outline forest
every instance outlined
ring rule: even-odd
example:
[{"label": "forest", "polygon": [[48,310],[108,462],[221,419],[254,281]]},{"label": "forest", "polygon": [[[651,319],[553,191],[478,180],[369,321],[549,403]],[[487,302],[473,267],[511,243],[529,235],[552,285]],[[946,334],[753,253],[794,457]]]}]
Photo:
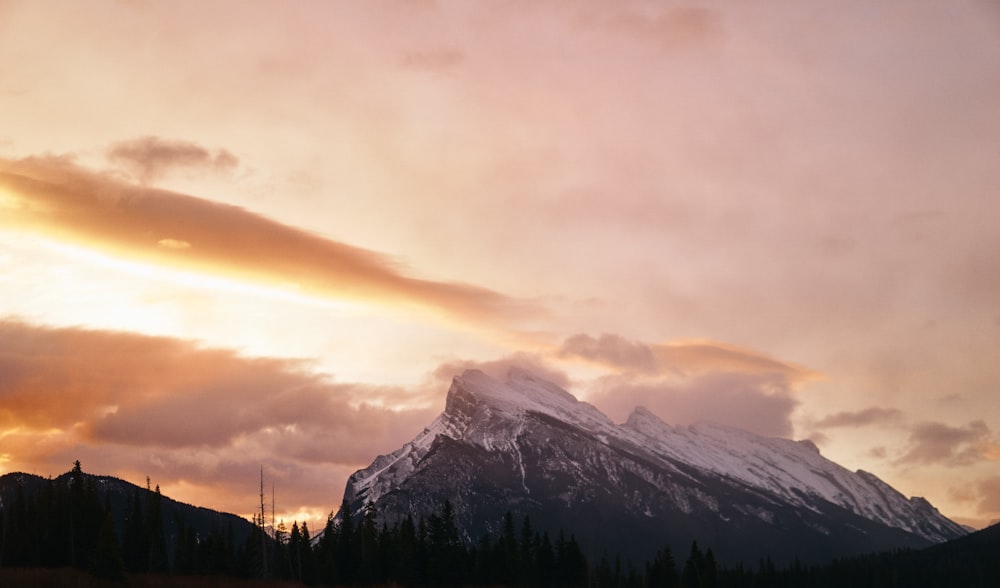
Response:
[{"label": "forest", "polygon": [[573,535],[534,528],[529,517],[517,519],[509,511],[496,538],[488,534],[471,543],[462,542],[450,501],[426,519],[407,518],[392,526],[381,524],[374,505],[369,502],[360,517],[352,517],[344,502],[339,516],[329,515],[324,528],[314,538],[305,522],[267,524],[264,517],[255,515],[251,532],[238,541],[233,528],[214,528],[203,534],[178,516],[168,526],[159,489],[137,489],[128,497],[123,519],[116,524],[108,494],[102,496],[93,478],[84,474],[78,461],[63,482],[52,480],[32,492],[19,488],[13,500],[0,506],[0,580],[8,569],[74,569],[113,583],[131,584],[150,576],[230,578],[250,580],[278,580],[305,585],[332,586],[421,586],[618,587],[688,587],[996,586],[998,568],[984,559],[980,566],[960,557],[926,558],[919,552],[882,553],[831,562],[820,566],[791,565],[779,568],[766,558],[751,565],[719,566],[710,546],[706,550],[693,541],[682,562],[665,546],[652,560],[637,565],[609,554],[588,561]]}]

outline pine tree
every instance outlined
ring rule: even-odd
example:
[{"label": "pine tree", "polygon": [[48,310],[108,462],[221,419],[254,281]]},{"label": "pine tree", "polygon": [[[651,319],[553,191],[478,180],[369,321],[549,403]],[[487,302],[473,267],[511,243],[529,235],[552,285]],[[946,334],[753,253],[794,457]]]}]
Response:
[{"label": "pine tree", "polygon": [[378,581],[382,572],[379,559],[379,554],[377,518],[377,512],[374,502],[368,501],[364,507],[362,520],[358,532],[358,542],[360,553],[359,582],[373,583]]},{"label": "pine tree", "polygon": [[124,562],[121,547],[115,534],[112,513],[108,507],[103,522],[99,530],[97,542],[94,549],[90,565],[90,572],[97,577],[115,580],[124,580]]},{"label": "pine tree", "polygon": [[412,585],[416,583],[419,577],[419,550],[416,526],[411,516],[407,515],[399,525],[394,533],[397,544],[398,561],[396,565],[395,577],[389,577],[390,581],[394,580],[402,585]]},{"label": "pine tree", "polygon": [[149,499],[145,527],[148,539],[148,563],[147,572],[155,574],[165,574],[169,571],[168,567],[167,548],[161,502],[162,497],[158,483]]},{"label": "pine tree", "polygon": [[337,530],[335,526],[333,513],[328,513],[328,516],[323,532],[316,546],[315,555],[317,566],[317,578],[319,582],[332,585],[337,583]]},{"label": "pine tree", "polygon": [[337,581],[344,584],[351,584],[356,578],[360,556],[360,551],[358,541],[358,534],[355,529],[355,524],[350,511],[349,503],[344,498],[340,508],[340,523],[337,535],[338,539],[336,550],[337,559],[336,566],[338,574]]},{"label": "pine tree", "polygon": [[174,544],[173,573],[180,575],[192,575],[201,573],[201,566],[199,560],[199,549],[196,531],[192,526],[187,524],[185,520],[179,515],[175,515],[176,534],[174,538]]},{"label": "pine tree", "polygon": [[519,564],[518,559],[518,548],[512,512],[507,511],[504,517],[503,533],[497,545],[498,554],[497,563],[500,573],[498,578],[501,584],[512,585],[518,577]]},{"label": "pine tree", "polygon": [[669,546],[667,546],[658,552],[647,568],[647,585],[651,588],[672,588],[678,585],[679,578],[677,572],[675,561]]},{"label": "pine tree", "polygon": [[544,532],[538,545],[536,551],[536,561],[534,567],[536,571],[536,584],[540,586],[551,586],[553,582],[553,570],[555,566],[555,556],[553,546],[548,534],[548,532]]},{"label": "pine tree", "polygon": [[126,507],[123,537],[123,552],[126,571],[137,573],[148,571],[148,556],[149,552],[148,537],[139,491],[135,490],[129,499]]}]

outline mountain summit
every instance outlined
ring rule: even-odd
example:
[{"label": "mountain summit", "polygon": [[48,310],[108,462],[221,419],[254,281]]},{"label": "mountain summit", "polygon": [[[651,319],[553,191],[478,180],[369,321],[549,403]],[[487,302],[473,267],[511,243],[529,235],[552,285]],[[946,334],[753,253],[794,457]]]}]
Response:
[{"label": "mountain summit", "polygon": [[487,532],[497,535],[507,510],[519,517],[530,516],[534,528],[573,533],[592,554],[620,554],[640,562],[667,545],[676,553],[685,553],[692,540],[712,549],[720,561],[752,563],[766,555],[781,563],[796,557],[805,562],[900,547],[922,547],[964,535],[966,530],[943,516],[923,498],[907,498],[868,471],[852,472],[821,456],[812,442],[763,437],[738,429],[712,425],[672,427],[640,406],[619,426],[602,413],[554,384],[515,368],[504,383],[473,369],[452,380],[444,412],[410,442],[349,477],[344,498],[356,513],[371,501],[382,518],[391,523],[406,516],[425,517],[440,510],[446,499],[454,506],[456,521],[470,542]]}]

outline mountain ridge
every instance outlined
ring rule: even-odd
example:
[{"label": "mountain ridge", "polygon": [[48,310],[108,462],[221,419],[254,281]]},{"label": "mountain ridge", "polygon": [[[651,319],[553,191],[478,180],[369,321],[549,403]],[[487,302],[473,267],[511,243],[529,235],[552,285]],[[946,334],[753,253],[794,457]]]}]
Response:
[{"label": "mountain ridge", "polygon": [[[444,498],[454,502],[468,541],[483,532],[495,532],[504,510],[522,511],[573,531],[577,527],[593,549],[607,548],[611,537],[620,536],[625,543],[674,541],[678,546],[694,537],[716,545],[731,559],[763,554],[738,536],[742,533],[758,533],[784,556],[805,543],[811,559],[862,552],[863,548],[923,547],[965,534],[965,530],[939,513],[925,499],[905,497],[870,472],[852,472],[823,457],[814,444],[766,437],[719,425],[670,426],[643,407],[637,407],[623,424],[615,424],[603,413],[554,384],[523,370],[513,369],[503,383],[477,370],[467,370],[451,382],[444,412],[410,442],[349,477],[344,497],[355,511],[372,501],[387,520],[428,515]],[[650,549],[634,546],[635,557],[642,557]]]}]

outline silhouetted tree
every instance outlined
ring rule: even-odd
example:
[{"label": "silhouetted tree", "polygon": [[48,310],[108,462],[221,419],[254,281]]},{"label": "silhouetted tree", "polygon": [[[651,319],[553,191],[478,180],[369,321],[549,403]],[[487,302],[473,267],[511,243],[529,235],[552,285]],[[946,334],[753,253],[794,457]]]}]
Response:
[{"label": "silhouetted tree", "polygon": [[667,546],[658,551],[653,559],[649,564],[646,572],[648,588],[673,588],[678,585],[679,579],[675,561],[669,546]]},{"label": "silhouetted tree", "polygon": [[126,504],[123,538],[123,556],[126,570],[135,573],[148,571],[149,537],[146,526],[139,490],[135,490]]},{"label": "silhouetted tree", "polygon": [[120,545],[115,534],[112,513],[109,505],[106,511],[103,522],[99,530],[97,542],[92,555],[90,565],[90,570],[92,574],[98,577],[114,580],[124,580],[124,562]]},{"label": "silhouetted tree", "polygon": [[162,497],[158,483],[154,491],[149,498],[146,519],[146,529],[148,537],[148,566],[146,572],[157,574],[166,574],[169,570],[169,566],[162,508]]}]

